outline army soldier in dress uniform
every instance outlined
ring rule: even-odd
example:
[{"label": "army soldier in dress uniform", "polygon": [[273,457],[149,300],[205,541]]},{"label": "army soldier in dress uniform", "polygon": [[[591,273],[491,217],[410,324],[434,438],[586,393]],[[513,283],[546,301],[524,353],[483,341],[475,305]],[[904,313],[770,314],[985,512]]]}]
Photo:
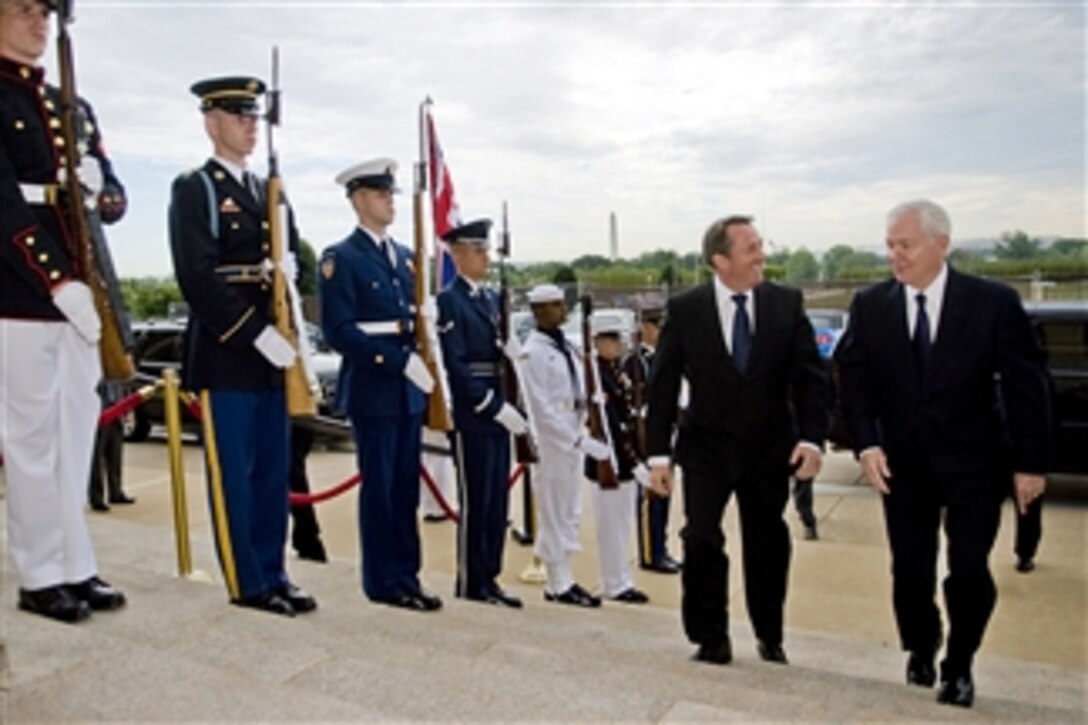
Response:
[{"label": "army soldier in dress uniform", "polygon": [[[189,307],[183,374],[185,387],[201,393],[210,505],[218,554],[230,599],[234,604],[288,616],[316,609],[314,598],[290,582],[283,566],[287,525],[289,422],[284,398],[284,371],[297,358],[295,348],[276,330],[271,314],[270,240],[263,182],[245,168],[256,142],[259,97],[266,87],[258,78],[223,77],[196,82],[190,90],[200,99],[205,128],[214,148],[213,156],[201,167],[181,175],[174,181],[169,212],[170,241],[177,280]],[[280,266],[285,276],[297,277],[297,230],[289,219],[290,252],[285,253]]]},{"label": "army soldier in dress uniform", "polygon": [[456,592],[459,597],[517,608],[522,606],[521,600],[505,592],[496,581],[502,567],[504,537],[508,511],[508,477],[510,469],[510,435],[525,433],[528,423],[515,407],[503,398],[501,382],[502,351],[498,327],[498,304],[492,291],[482,287],[489,266],[490,220],[484,219],[453,228],[441,237],[448,245],[459,275],[437,296],[439,337],[451,395],[455,430],[449,435],[458,474],[460,512]]},{"label": "army soldier in dress uniform", "polygon": [[586,404],[579,352],[565,337],[560,326],[566,318],[562,290],[554,284],[535,286],[527,295],[536,324],[523,346],[520,366],[530,415],[539,450],[539,463],[535,464],[532,475],[536,496],[538,524],[534,553],[544,563],[547,575],[545,600],[590,608],[600,606],[600,600],[574,581],[570,563],[570,556],[581,548],[579,540],[580,493],[584,455],[600,461],[610,456],[608,446],[590,436],[585,430]]},{"label": "army soldier in dress uniform", "polygon": [[637,457],[635,441],[633,387],[621,364],[623,348],[620,321],[596,317],[592,321],[600,390],[604,398],[603,406],[612,445],[617,485],[613,487],[601,486],[598,480],[598,465],[588,457],[585,462],[585,475],[593,482],[592,491],[601,579],[601,591],[604,596],[616,601],[629,604],[645,604],[650,600],[645,593],[634,587],[629,561],[632,520],[631,513],[638,491],[637,478],[648,484],[649,470]]},{"label": "army soldier in dress uniform", "polygon": [[344,188],[357,217],[357,226],[347,238],[325,249],[320,266],[321,319],[326,341],[343,356],[338,387],[339,408],[346,411],[353,425],[360,474],[364,477],[359,496],[359,515],[363,592],[373,601],[419,611],[440,610],[441,599],[423,589],[419,581],[421,550],[417,519],[422,426],[426,395],[435,384],[416,349],[414,326],[414,273],[411,252],[385,233],[394,218],[395,161],[383,158],[355,165],[335,177]]},{"label": "army soldier in dress uniform", "polygon": [[[670,498],[660,497],[647,489],[638,495],[637,508],[637,527],[639,562],[641,569],[667,574],[677,574],[680,570],[680,564],[667,551],[667,528]],[[642,386],[642,410],[632,410],[635,416],[644,420],[646,415],[646,394],[664,311],[659,307],[641,310],[639,346],[629,354],[623,364],[627,376],[634,384]],[[638,450],[639,460],[645,460],[645,450]],[[636,439],[636,447],[645,445]]]},{"label": "army soldier in dress uniform", "polygon": [[[19,608],[61,621],[82,621],[94,610],[116,609],[125,603],[124,595],[98,578],[93,546],[84,520],[84,505],[100,405],[96,387],[102,375],[99,353],[100,322],[74,253],[77,241],[68,235],[58,192],[66,152],[60,126],[59,90],[45,82],[40,60],[46,49],[52,3],[31,0],[0,0],[0,341],[0,440],[7,484],[8,538],[19,586]],[[81,149],[80,178],[98,203],[103,222],[116,221],[125,210],[124,191],[105,155],[91,107],[81,99],[79,106]]]}]

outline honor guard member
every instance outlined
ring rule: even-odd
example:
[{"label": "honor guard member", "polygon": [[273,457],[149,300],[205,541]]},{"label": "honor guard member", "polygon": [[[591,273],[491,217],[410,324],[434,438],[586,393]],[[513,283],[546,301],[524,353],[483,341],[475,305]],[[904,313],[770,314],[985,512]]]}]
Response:
[{"label": "honor guard member", "polygon": [[595,517],[602,595],[616,601],[631,604],[645,604],[650,600],[645,593],[634,587],[629,561],[632,521],[631,512],[638,494],[636,478],[648,484],[649,469],[639,461],[636,451],[633,411],[633,385],[621,365],[623,346],[621,338],[622,327],[618,319],[592,318],[600,391],[604,399],[604,410],[611,441],[618,485],[606,488],[598,483],[598,465],[588,457],[585,462],[585,474],[595,485],[591,486]]},{"label": "honor guard member", "polygon": [[502,568],[508,505],[508,477],[510,470],[510,435],[527,432],[527,422],[520,412],[503,398],[501,382],[502,352],[498,323],[498,304],[492,291],[481,287],[489,267],[489,235],[492,222],[484,218],[452,229],[441,238],[448,244],[458,275],[437,297],[439,337],[452,401],[454,431],[449,435],[458,474],[460,515],[459,519],[456,596],[516,608],[523,606],[521,600],[503,591],[496,580]]},{"label": "honor guard member", "polygon": [[[99,578],[93,548],[84,517],[84,504],[100,407],[96,386],[102,375],[98,346],[101,325],[75,254],[77,241],[68,234],[58,189],[67,152],[60,129],[58,89],[46,83],[40,60],[46,48],[52,4],[33,0],[0,0],[0,291],[0,381],[0,441],[7,484],[8,540],[19,584],[19,608],[51,618],[72,622],[86,618],[92,611],[122,607],[126,598]],[[104,222],[116,221],[125,210],[124,191],[103,151],[95,118],[88,103],[79,101],[80,178],[97,201]]]},{"label": "honor guard member", "polygon": [[414,323],[414,274],[411,251],[393,240],[386,232],[395,215],[394,203],[396,162],[383,158],[355,165],[338,175],[335,182],[344,186],[359,224],[347,238],[325,249],[320,266],[321,319],[326,341],[342,355],[338,388],[339,408],[346,411],[353,425],[359,469],[363,479],[358,500],[363,592],[373,601],[420,611],[440,610],[442,601],[422,588],[418,576],[422,560],[417,517],[420,487],[421,436],[426,394],[433,389],[434,381],[416,350]]},{"label": "honor guard member", "polygon": [[[637,498],[637,528],[639,563],[642,569],[667,574],[677,574],[680,570],[680,564],[667,551],[667,528],[670,498],[660,497],[647,489],[640,492]],[[633,384],[642,387],[641,409],[632,409],[636,426],[646,418],[646,394],[664,311],[659,307],[641,310],[640,319],[640,338],[638,347],[629,354],[623,364],[626,374]],[[640,461],[645,462],[644,442],[635,437],[636,447]]]},{"label": "honor guard member", "polygon": [[[190,89],[199,99],[205,127],[215,153],[202,167],[180,175],[173,183],[169,217],[170,242],[177,280],[189,307],[183,373],[184,386],[200,393],[212,526],[229,597],[234,604],[288,616],[316,609],[314,598],[290,582],[283,566],[288,514],[289,423],[284,392],[284,371],[297,358],[295,349],[276,329],[271,315],[270,238],[263,184],[245,165],[256,144],[259,96],[265,91],[264,82],[250,77],[222,77],[196,82]],[[284,253],[281,268],[285,276],[296,277],[297,231],[289,218],[289,252]]]},{"label": "honor guard member", "polygon": [[538,526],[533,553],[544,563],[547,576],[545,600],[585,607],[600,607],[600,600],[574,581],[570,561],[571,555],[581,549],[579,538],[580,499],[584,455],[600,461],[610,456],[608,446],[590,436],[585,430],[586,408],[583,379],[580,367],[580,352],[565,337],[560,326],[566,319],[562,290],[552,283],[533,287],[527,295],[536,325],[523,346],[520,367],[531,419],[539,451],[539,463],[534,464],[532,479],[535,486]]}]

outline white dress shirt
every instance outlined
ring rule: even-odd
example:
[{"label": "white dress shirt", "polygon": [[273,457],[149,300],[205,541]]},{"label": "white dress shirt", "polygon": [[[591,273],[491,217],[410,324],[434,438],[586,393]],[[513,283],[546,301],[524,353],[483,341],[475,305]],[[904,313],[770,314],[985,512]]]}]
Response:
[{"label": "white dress shirt", "polygon": [[926,312],[929,322],[931,344],[937,341],[941,311],[947,280],[947,264],[943,264],[937,276],[925,289],[918,289],[905,284],[903,286],[906,299],[906,307],[908,330],[908,335],[912,340],[917,323],[918,309],[916,298],[918,294],[924,294]]},{"label": "white dress shirt", "polygon": [[714,276],[714,291],[719,320],[728,351],[732,354],[733,346],[732,339],[735,315],[737,310],[737,304],[732,297],[737,294],[744,294],[746,298],[746,310],[748,315],[750,335],[754,338],[756,331],[755,298],[753,288],[741,293],[731,289],[721,281],[719,277]]}]

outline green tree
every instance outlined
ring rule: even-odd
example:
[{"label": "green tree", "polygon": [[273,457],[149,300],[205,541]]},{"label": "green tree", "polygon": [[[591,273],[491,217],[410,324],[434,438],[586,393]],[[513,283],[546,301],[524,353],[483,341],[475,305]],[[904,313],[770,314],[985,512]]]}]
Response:
[{"label": "green tree", "polygon": [[1052,243],[1050,247],[1050,251],[1059,255],[1066,256],[1077,256],[1088,247],[1088,240],[1077,238],[1061,238]]},{"label": "green tree", "polygon": [[164,317],[168,314],[170,303],[182,301],[182,295],[175,280],[171,278],[161,278],[144,277],[120,279],[120,288],[125,305],[130,317],[134,319],[145,319],[151,317]]},{"label": "green tree", "polygon": [[611,266],[612,262],[610,259],[604,256],[595,254],[587,254],[579,257],[572,261],[570,266],[577,270],[593,270]]},{"label": "green tree", "polygon": [[785,279],[790,282],[806,282],[815,281],[819,275],[819,265],[811,252],[805,248],[801,248],[791,254],[785,265]]},{"label": "green tree", "polygon": [[847,245],[838,244],[831,247],[823,256],[822,262],[824,279],[829,280],[834,280],[839,278],[839,274],[842,267],[842,262],[854,254],[853,248]]},{"label": "green tree", "polygon": [[1038,239],[1032,239],[1023,230],[1016,230],[1011,232],[1007,231],[1001,234],[1000,240],[996,242],[994,249],[997,258],[1003,260],[1018,260],[1031,259],[1040,255],[1041,243]]},{"label": "green tree", "polygon": [[317,261],[314,249],[306,239],[299,239],[298,262],[301,272],[298,286],[300,295],[315,295],[317,291]]},{"label": "green tree", "polygon": [[575,270],[570,265],[561,265],[554,273],[551,280],[554,284],[561,285],[572,284],[576,284],[578,280]]}]

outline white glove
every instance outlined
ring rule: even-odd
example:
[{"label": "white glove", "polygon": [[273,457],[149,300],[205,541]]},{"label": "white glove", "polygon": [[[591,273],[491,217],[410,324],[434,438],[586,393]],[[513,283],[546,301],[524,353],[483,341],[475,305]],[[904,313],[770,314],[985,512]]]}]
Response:
[{"label": "white glove", "polygon": [[271,325],[267,325],[253,342],[254,346],[275,368],[286,369],[293,363],[297,355],[293,346]]},{"label": "white glove", "polygon": [[438,317],[438,312],[436,302],[434,296],[429,296],[424,302],[421,309],[421,317],[428,322],[429,327],[433,329]]},{"label": "white glove", "polygon": [[607,444],[599,440],[588,435],[583,435],[576,447],[590,458],[596,461],[604,461],[610,458],[610,450]]},{"label": "white glove", "polygon": [[423,361],[417,353],[411,353],[404,368],[404,375],[423,392],[426,394],[430,394],[434,388],[435,382]]},{"label": "white glove", "polygon": [[515,407],[505,402],[493,418],[504,427],[511,435],[521,435],[527,432],[528,428],[527,421]]},{"label": "white glove", "polygon": [[57,308],[75,328],[78,333],[91,345],[97,344],[101,336],[101,323],[94,305],[93,296],[89,287],[84,283],[77,281],[68,281],[59,287],[53,294],[53,302]]},{"label": "white glove", "polygon": [[91,205],[95,204],[98,196],[104,187],[104,179],[100,161],[94,156],[89,154],[82,156],[77,173],[81,184],[87,192],[87,196]]},{"label": "white glove", "polygon": [[292,252],[286,251],[281,258],[278,264],[278,268],[286,280],[298,281],[298,265],[296,255]]},{"label": "white glove", "polygon": [[515,335],[511,334],[502,348],[503,353],[511,362],[516,364],[521,352],[521,346]]},{"label": "white glove", "polygon": [[633,471],[633,477],[640,487],[646,488],[650,488],[650,472],[645,463],[640,462]]}]

